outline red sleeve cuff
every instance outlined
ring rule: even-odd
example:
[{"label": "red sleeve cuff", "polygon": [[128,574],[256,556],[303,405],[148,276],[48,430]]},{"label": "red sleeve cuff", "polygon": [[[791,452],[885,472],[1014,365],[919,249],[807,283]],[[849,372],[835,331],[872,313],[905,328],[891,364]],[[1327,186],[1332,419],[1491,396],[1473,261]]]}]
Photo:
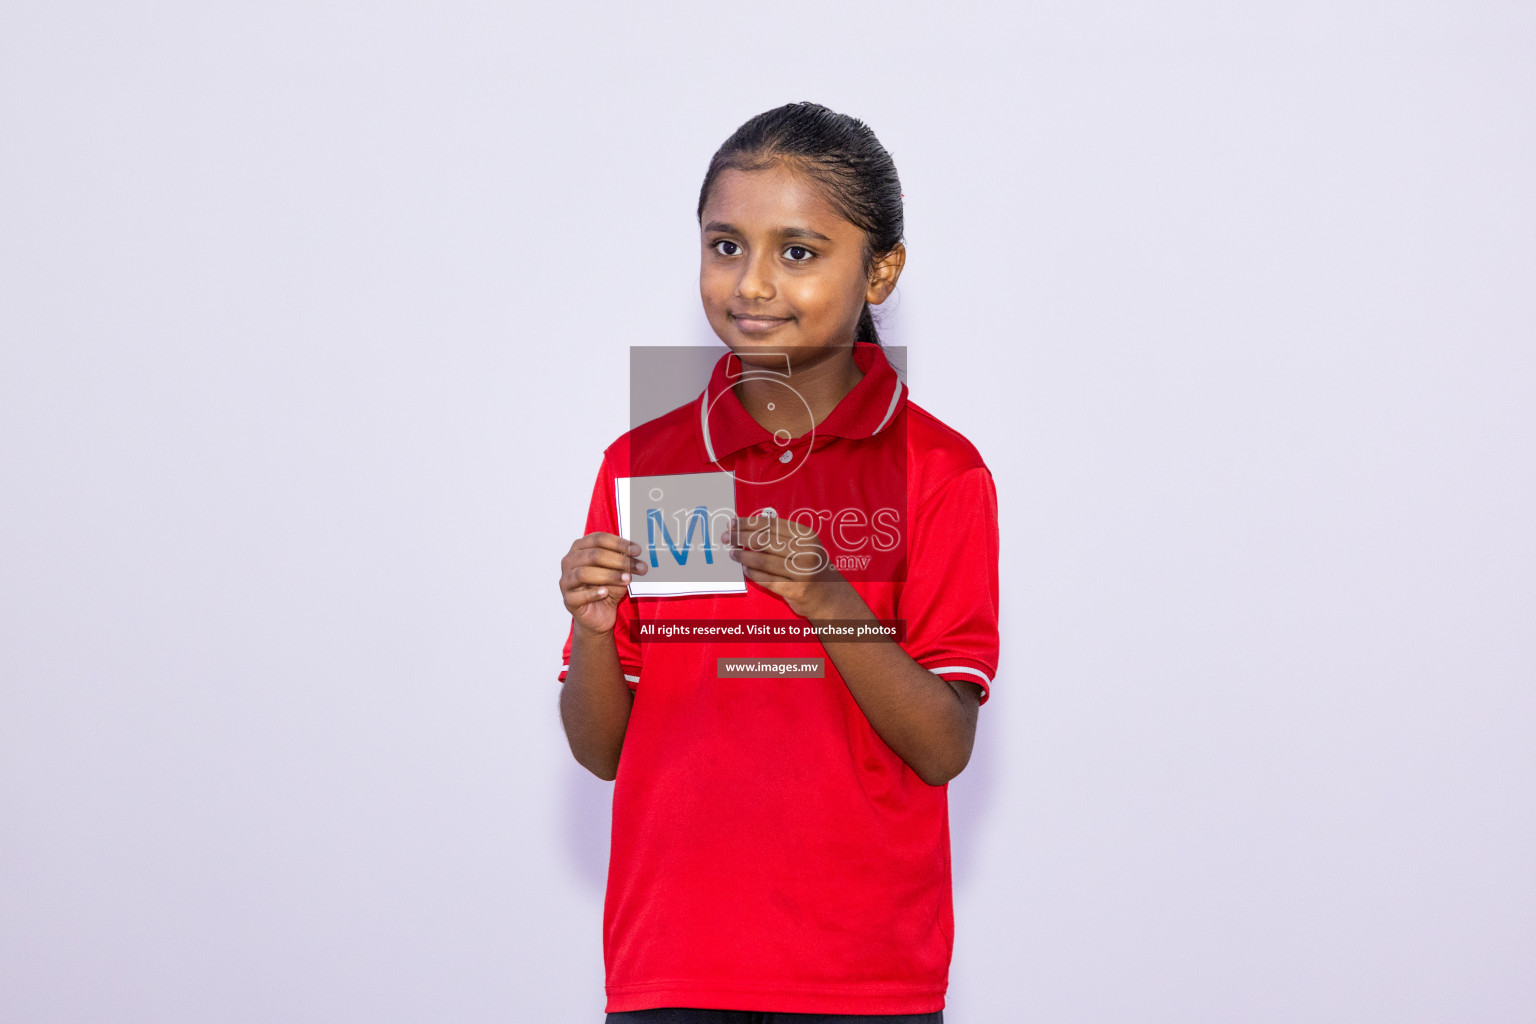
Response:
[{"label": "red sleeve cuff", "polygon": [[974,683],[981,687],[980,703],[986,703],[990,695],[990,689],[992,682],[992,668],[981,663],[967,658],[939,657],[922,664],[924,668],[947,680],[964,681]]},{"label": "red sleeve cuff", "polygon": [[[625,663],[621,663],[625,678],[631,689],[635,688],[639,681],[641,671],[640,667]],[[568,673],[569,664],[563,664],[557,675],[558,680],[563,683]]]}]

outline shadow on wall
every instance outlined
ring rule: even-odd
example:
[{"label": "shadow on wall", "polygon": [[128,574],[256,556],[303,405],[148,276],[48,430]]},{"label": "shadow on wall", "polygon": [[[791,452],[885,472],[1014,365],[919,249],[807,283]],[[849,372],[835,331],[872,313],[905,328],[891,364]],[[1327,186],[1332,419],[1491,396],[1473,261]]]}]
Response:
[{"label": "shadow on wall", "polygon": [[995,788],[1000,761],[998,752],[1004,739],[1000,730],[1001,720],[993,703],[994,697],[980,709],[976,738],[971,759],[964,771],[949,786],[952,873],[954,887],[958,890],[969,886],[979,859],[985,821]]},{"label": "shadow on wall", "polygon": [[573,756],[566,749],[562,771],[565,794],[563,832],[565,839],[567,862],[583,884],[601,895],[605,892],[611,836],[612,783],[597,778],[576,762]]}]

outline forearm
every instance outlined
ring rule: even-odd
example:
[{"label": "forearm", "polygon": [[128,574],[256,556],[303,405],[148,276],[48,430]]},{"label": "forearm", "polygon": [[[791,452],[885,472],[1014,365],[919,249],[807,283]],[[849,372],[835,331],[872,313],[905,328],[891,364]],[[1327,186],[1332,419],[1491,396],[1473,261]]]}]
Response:
[{"label": "forearm", "polygon": [[561,716],[571,750],[577,761],[600,778],[611,781],[615,777],[633,697],[624,675],[611,632],[591,633],[577,627],[573,633],[570,663],[560,698]]},{"label": "forearm", "polygon": [[[949,682],[923,668],[893,641],[857,642],[824,639],[823,645],[856,702],[881,739],[929,785],[942,785],[960,773],[968,762],[973,747],[977,713],[976,701],[964,699]],[[834,587],[814,618],[874,621],[875,617],[854,589],[845,583]]]}]

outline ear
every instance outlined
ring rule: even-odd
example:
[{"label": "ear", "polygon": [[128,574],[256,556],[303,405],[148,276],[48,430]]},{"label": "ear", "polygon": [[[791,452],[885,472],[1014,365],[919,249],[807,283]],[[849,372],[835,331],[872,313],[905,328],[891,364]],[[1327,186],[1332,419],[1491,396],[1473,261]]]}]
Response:
[{"label": "ear", "polygon": [[899,242],[890,252],[875,260],[869,275],[869,284],[866,291],[866,301],[873,305],[878,305],[884,302],[894,289],[904,266],[905,260],[905,246]]}]

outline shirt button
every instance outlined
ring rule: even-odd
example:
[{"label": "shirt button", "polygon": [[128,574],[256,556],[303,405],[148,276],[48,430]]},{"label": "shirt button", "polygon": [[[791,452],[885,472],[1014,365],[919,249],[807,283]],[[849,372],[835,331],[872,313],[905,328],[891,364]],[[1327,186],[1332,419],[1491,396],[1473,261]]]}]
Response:
[{"label": "shirt button", "polygon": [[779,461],[782,463],[788,463],[792,458],[792,454],[790,451],[786,451],[780,456]]}]

